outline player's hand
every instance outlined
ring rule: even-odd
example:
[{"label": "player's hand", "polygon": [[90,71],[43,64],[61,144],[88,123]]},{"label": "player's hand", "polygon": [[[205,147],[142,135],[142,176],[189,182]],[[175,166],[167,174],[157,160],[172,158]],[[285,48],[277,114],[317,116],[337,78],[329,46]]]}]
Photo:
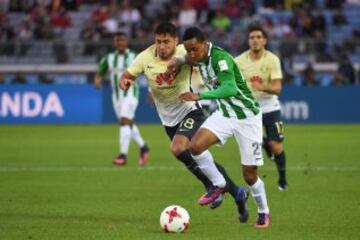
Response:
[{"label": "player's hand", "polygon": [[179,99],[182,101],[196,101],[200,100],[200,96],[198,94],[190,92],[188,92],[181,94],[179,97]]},{"label": "player's hand", "polygon": [[126,90],[132,85],[133,81],[132,79],[126,78],[121,78],[120,81],[119,86],[120,84],[120,88],[123,90]]},{"label": "player's hand", "polygon": [[100,89],[102,85],[101,84],[101,79],[97,78],[95,78],[94,83],[94,85],[96,89]]},{"label": "player's hand", "polygon": [[167,67],[167,71],[165,73],[166,77],[168,75],[171,75],[176,76],[180,69],[180,64],[179,60],[175,57],[174,57],[168,62]]}]

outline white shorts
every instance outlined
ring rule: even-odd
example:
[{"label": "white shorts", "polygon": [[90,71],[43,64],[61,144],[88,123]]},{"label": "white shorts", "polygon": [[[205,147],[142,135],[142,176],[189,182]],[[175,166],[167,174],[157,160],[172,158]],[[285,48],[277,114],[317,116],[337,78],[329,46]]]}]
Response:
[{"label": "white shorts", "polygon": [[135,117],[135,112],[138,105],[138,98],[132,94],[129,94],[130,90],[126,96],[123,96],[123,94],[120,94],[119,98],[117,100],[115,92],[112,94],[112,98],[113,106],[115,113],[118,119],[125,118],[133,120]]},{"label": "white shorts", "polygon": [[263,137],[262,126],[262,117],[261,112],[255,116],[244,119],[230,118],[224,117],[220,111],[216,111],[206,120],[200,128],[205,128],[209,130],[216,135],[219,140],[221,145],[225,144],[228,138],[234,136],[238,145],[239,150],[241,159],[241,164],[251,166],[259,166],[263,165],[262,144]]}]

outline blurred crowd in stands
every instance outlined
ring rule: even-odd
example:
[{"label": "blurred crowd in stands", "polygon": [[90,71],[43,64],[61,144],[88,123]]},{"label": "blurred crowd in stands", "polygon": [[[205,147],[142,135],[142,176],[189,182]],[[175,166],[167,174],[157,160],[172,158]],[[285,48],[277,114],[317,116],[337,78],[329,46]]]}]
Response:
[{"label": "blurred crowd in stands", "polygon": [[[226,49],[235,56],[247,48],[246,30],[248,25],[255,22],[261,23],[269,35],[269,48],[281,57],[285,74],[284,84],[313,86],[344,85],[360,83],[360,69],[354,68],[355,64],[360,64],[360,0],[195,0],[67,0],[1,0],[0,5],[0,64],[35,63],[96,63],[103,54],[112,48],[111,38],[113,33],[120,31],[125,32],[131,39],[131,47],[140,51],[152,42],[154,28],[159,22],[170,21],[179,26],[179,35],[188,27],[196,25],[202,28],[214,43]],[[314,70],[314,65],[320,62],[338,62],[338,71],[320,74]],[[26,79],[20,74],[15,74],[12,82],[26,83]],[[293,71],[295,63],[305,64],[305,68],[299,72]],[[52,83],[43,73],[37,82]]]}]

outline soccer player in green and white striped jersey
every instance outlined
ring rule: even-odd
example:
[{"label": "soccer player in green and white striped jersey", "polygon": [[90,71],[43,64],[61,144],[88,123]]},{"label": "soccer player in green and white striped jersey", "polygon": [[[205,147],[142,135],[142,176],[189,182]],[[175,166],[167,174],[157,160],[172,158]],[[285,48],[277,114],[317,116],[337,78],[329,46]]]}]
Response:
[{"label": "soccer player in green and white striped jersey", "polygon": [[[187,52],[186,58],[174,58],[168,65],[168,69],[171,73],[181,63],[186,63],[197,64],[205,83],[208,87],[209,91],[198,93],[188,92],[180,95],[180,99],[184,101],[196,101],[204,99],[216,99],[218,104],[219,110],[212,114],[202,125],[191,140],[189,148],[191,153],[201,169],[204,164],[208,167],[212,164],[206,157],[204,153],[212,144],[224,144],[228,138],[234,136],[237,142],[240,151],[242,168],[244,177],[257,204],[258,208],[258,217],[255,227],[260,228],[264,228],[268,227],[270,223],[269,210],[263,181],[257,175],[257,167],[263,165],[263,158],[261,149],[262,139],[262,120],[259,105],[256,101],[247,85],[245,80],[231,55],[224,50],[207,42],[204,35],[200,29],[193,27],[187,29],[184,33],[183,38],[183,42]],[[213,170],[208,172],[216,175],[221,174],[217,171]]]},{"label": "soccer player in green and white striped jersey", "polygon": [[[183,163],[186,167],[197,179],[201,181],[208,192],[214,189],[221,190],[215,192],[204,202],[202,197],[198,204],[205,205],[209,204],[212,209],[219,207],[222,202],[222,191],[228,191],[234,199],[238,210],[240,222],[246,222],[248,218],[248,212],[246,208],[246,203],[247,193],[245,189],[236,185],[228,175],[225,169],[220,165],[215,163],[217,167],[223,176],[219,175],[214,178],[210,179],[203,173],[208,170],[206,166],[200,169],[188,150],[188,146],[193,135],[205,120],[205,116],[199,105],[195,102],[184,102],[179,99],[180,94],[187,92],[191,89],[191,82],[198,78],[201,80],[201,75],[190,66],[183,66],[177,74],[166,74],[168,62],[174,57],[183,57],[187,54],[183,45],[178,45],[177,29],[175,25],[167,22],[162,22],[156,27],[154,37],[154,44],[150,46],[139,54],[131,65],[123,74],[120,80],[120,85],[122,89],[126,89],[131,86],[139,75],[144,74],[148,82],[160,119],[171,142],[170,147],[172,153],[177,159]],[[212,156],[209,151],[204,151],[211,160]]]},{"label": "soccer player in green and white striped jersey", "polygon": [[129,147],[131,139],[134,139],[139,146],[140,152],[139,165],[143,166],[147,163],[149,150],[133,120],[135,116],[135,112],[138,105],[139,95],[139,88],[137,84],[132,85],[127,91],[124,91],[119,88],[119,79],[124,70],[132,63],[136,56],[135,52],[131,51],[128,47],[128,41],[127,37],[124,33],[120,32],[114,35],[113,42],[115,48],[114,52],[106,54],[101,60],[98,67],[98,71],[95,77],[94,83],[97,88],[100,88],[106,74],[108,71],[112,88],[112,97],[113,107],[120,124],[119,135],[119,143],[120,147],[119,154],[112,162],[117,165],[122,165],[126,164]]}]

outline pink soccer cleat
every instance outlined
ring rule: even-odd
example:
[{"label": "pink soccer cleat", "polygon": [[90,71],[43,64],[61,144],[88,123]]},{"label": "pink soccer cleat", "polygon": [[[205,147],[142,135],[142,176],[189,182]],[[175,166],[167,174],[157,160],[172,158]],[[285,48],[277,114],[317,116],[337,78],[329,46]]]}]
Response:
[{"label": "pink soccer cleat", "polygon": [[209,188],[208,192],[202,196],[201,197],[198,202],[201,205],[207,205],[211,203],[217,199],[225,190],[225,188],[222,188],[214,186],[210,188]]},{"label": "pink soccer cleat", "polygon": [[125,165],[126,163],[126,155],[124,154],[120,154],[119,156],[115,158],[112,162],[114,163],[112,164],[119,165]]},{"label": "pink soccer cleat", "polygon": [[139,157],[138,164],[141,166],[145,166],[147,164],[149,156],[149,147],[148,149],[147,145],[144,145],[140,150],[140,159]]},{"label": "pink soccer cleat", "polygon": [[258,213],[258,217],[257,221],[255,225],[256,228],[268,228],[270,225],[270,215],[265,213]]},{"label": "pink soccer cleat", "polygon": [[210,209],[214,210],[215,209],[221,206],[221,205],[223,201],[223,196],[221,195],[219,195],[214,201],[209,204]]}]

